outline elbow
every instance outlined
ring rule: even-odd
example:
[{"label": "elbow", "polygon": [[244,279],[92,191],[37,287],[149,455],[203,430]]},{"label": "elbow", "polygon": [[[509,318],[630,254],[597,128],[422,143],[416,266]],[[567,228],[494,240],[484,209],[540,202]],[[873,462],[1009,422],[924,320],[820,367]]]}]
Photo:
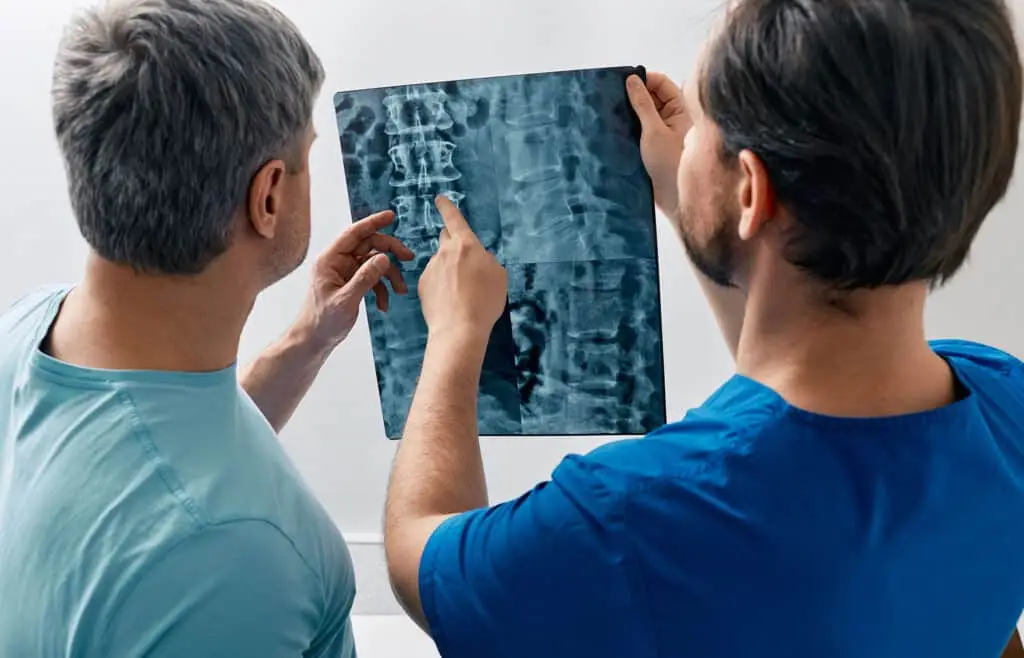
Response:
[{"label": "elbow", "polygon": [[407,576],[408,570],[404,563],[402,547],[395,537],[396,533],[390,527],[385,531],[384,540],[384,551],[385,563],[389,581],[392,592],[401,603],[406,590]]},{"label": "elbow", "polygon": [[429,632],[426,626],[422,609],[419,599],[419,588],[418,583],[420,556],[410,549],[408,542],[402,542],[402,532],[395,532],[391,527],[385,533],[384,543],[385,561],[391,592],[404,612],[425,631]]}]

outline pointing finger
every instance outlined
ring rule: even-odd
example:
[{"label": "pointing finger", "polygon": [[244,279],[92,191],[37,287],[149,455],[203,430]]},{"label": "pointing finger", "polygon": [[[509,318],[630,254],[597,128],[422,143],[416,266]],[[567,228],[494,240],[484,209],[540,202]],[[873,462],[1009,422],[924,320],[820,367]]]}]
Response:
[{"label": "pointing finger", "polygon": [[440,213],[445,225],[445,228],[450,237],[459,239],[466,238],[477,239],[468,223],[463,215],[455,205],[446,196],[440,195],[435,200],[437,208]]}]

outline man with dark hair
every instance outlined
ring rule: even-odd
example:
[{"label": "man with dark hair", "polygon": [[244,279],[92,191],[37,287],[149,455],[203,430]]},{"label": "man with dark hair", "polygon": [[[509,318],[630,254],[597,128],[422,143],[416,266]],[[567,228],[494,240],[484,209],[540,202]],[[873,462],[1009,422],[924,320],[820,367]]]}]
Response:
[{"label": "man with dark hair", "polygon": [[386,278],[401,293],[405,286],[386,252],[412,257],[398,242],[377,232],[393,218],[385,213],[353,225],[318,259],[303,310],[287,334],[241,373],[235,365],[242,328],[259,293],[295,269],[307,255],[310,233],[309,150],[314,137],[311,112],[325,74],[319,60],[291,22],[264,2],[246,0],[118,0],[82,14],[72,23],[59,49],[53,83],[54,123],[78,225],[91,250],[84,279],[73,288],[44,289],[25,296],[0,318],[0,657],[346,657],[355,654],[349,618],[355,592],[351,561],[339,531],[304,483],[278,443],[275,431],[284,426],[326,359],[355,323],[364,295],[374,289],[379,307],[387,308]]},{"label": "man with dark hair", "polygon": [[1022,99],[1021,61],[1003,0],[737,0],[709,42],[685,92],[659,74],[629,81],[629,94],[643,125],[642,147],[658,205],[675,228],[700,277],[736,361],[737,373],[700,407],[642,440],[619,441],[562,462],[549,480],[514,501],[489,508],[476,428],[476,391],[487,338],[504,305],[507,278],[452,205],[439,201],[448,229],[418,288],[430,332],[425,361],[392,476],[386,512],[386,550],[393,586],[410,615],[432,635],[444,657],[649,656],[833,658],[996,657],[1007,644],[1024,603],[1024,363],[997,349],[960,340],[926,341],[924,323],[925,297],[960,268],[983,220],[1005,193],[1015,165]]}]

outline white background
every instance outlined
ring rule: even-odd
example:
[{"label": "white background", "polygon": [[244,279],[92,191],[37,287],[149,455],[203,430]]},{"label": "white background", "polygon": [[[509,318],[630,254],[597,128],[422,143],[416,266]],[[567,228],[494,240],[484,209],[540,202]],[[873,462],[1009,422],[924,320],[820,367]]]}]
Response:
[{"label": "white background", "polygon": [[[719,2],[705,0],[519,0],[501,3],[472,0],[280,0],[276,4],[294,19],[323,59],[328,77],[314,116],[320,136],[312,151],[314,229],[311,253],[316,253],[350,221],[332,100],[334,91],[411,82],[586,67],[642,64],[681,79],[687,75]],[[73,7],[88,3],[71,0],[0,0],[0,183],[2,187],[0,258],[0,307],[36,284],[76,281],[87,253],[70,212],[61,161],[52,135],[48,92],[53,58],[60,33]],[[352,545],[360,586],[358,612],[395,612],[379,559],[379,535],[385,488],[394,448],[384,437],[367,329],[363,321],[332,358],[282,437],[288,450]],[[1024,356],[1024,185],[1022,172],[979,236],[968,269],[934,298],[929,313],[929,333],[985,341]],[[730,373],[729,359],[673,235],[663,224],[659,227],[669,415],[673,420],[698,403]],[[485,439],[483,447],[492,501],[512,498],[546,477],[564,454],[590,450],[598,439]],[[308,271],[304,268],[261,296],[243,338],[241,360],[246,361],[286,328],[303,295]]]}]

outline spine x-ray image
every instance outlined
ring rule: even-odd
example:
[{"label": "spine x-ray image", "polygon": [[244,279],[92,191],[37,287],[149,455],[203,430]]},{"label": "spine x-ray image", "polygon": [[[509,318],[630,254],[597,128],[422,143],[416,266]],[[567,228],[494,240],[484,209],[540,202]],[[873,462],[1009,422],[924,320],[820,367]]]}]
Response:
[{"label": "spine x-ray image", "polygon": [[417,280],[436,249],[443,223],[434,206],[435,195],[444,194],[460,207],[478,237],[506,268],[510,277],[507,310],[492,331],[480,387],[479,428],[481,436],[644,434],[666,423],[657,251],[651,186],[639,152],[639,123],[627,100],[625,78],[643,69],[626,67],[478,79],[342,92],[334,97],[352,217],[358,219],[390,207],[397,216],[388,230],[416,253],[416,260],[401,264],[411,293],[393,297],[387,314],[367,303],[375,365],[387,437],[400,438],[424,355],[427,333],[417,295]]}]

